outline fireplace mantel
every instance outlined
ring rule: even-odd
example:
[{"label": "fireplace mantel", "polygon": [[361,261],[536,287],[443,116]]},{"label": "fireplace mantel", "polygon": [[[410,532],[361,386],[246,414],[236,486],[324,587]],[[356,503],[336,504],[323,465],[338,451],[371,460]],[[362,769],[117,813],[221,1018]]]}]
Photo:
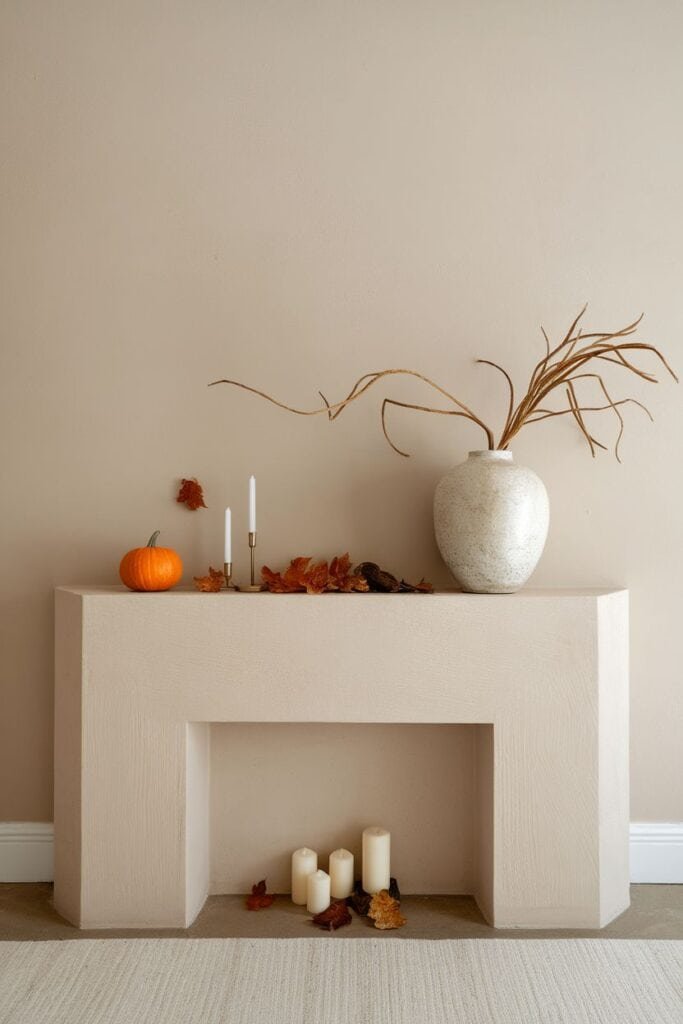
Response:
[{"label": "fireplace mantel", "polygon": [[208,893],[209,807],[208,722],[460,723],[493,726],[479,731],[478,753],[481,787],[476,827],[480,836],[479,880],[475,895],[485,916],[498,927],[602,927],[628,906],[628,593],[622,590],[524,590],[513,597],[445,592],[432,595],[338,595],[202,594],[185,590],[137,595],[122,588],[62,587],[56,593],[55,822],[55,903],[61,914],[82,928],[189,926]]}]

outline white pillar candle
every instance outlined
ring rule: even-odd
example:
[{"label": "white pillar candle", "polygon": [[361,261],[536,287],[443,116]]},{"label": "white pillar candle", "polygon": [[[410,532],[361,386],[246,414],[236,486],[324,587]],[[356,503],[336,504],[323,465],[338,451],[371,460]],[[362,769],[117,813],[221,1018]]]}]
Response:
[{"label": "white pillar candle", "polygon": [[292,854],[292,901],[298,905],[305,905],[307,901],[307,877],[316,871],[318,858],[317,852],[304,847],[297,850]]},{"label": "white pillar candle", "polygon": [[307,909],[309,913],[314,914],[320,913],[329,907],[331,900],[331,893],[330,876],[322,870],[319,869],[307,876]]},{"label": "white pillar candle", "polygon": [[224,551],[224,563],[232,563],[231,546],[231,508],[225,508],[225,528]]},{"label": "white pillar candle", "polygon": [[329,859],[329,872],[331,883],[331,896],[335,899],[344,899],[353,893],[354,879],[354,858],[352,853],[344,849],[339,849],[332,852]]},{"label": "white pillar candle", "polygon": [[365,892],[373,894],[385,889],[389,889],[390,883],[390,833],[385,829],[378,827],[368,827],[362,833],[362,886]]},{"label": "white pillar candle", "polygon": [[249,524],[248,529],[250,533],[256,533],[256,483],[255,478],[252,474],[249,479]]}]

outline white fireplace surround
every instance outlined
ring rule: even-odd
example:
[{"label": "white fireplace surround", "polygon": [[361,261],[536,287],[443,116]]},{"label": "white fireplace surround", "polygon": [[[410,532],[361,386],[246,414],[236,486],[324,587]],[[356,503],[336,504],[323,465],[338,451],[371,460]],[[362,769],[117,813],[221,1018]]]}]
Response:
[{"label": "white fireplace surround", "polygon": [[476,828],[479,851],[475,897],[487,920],[499,927],[601,927],[623,911],[629,903],[628,746],[628,596],[626,591],[525,591],[513,596],[442,594],[429,595],[206,595],[179,590],[161,594],[134,594],[122,588],[65,588],[57,590],[55,773],[55,904],[64,917],[81,927],[181,927],[190,924],[203,905],[209,886],[209,722],[443,723],[493,726],[477,730],[479,793]]}]

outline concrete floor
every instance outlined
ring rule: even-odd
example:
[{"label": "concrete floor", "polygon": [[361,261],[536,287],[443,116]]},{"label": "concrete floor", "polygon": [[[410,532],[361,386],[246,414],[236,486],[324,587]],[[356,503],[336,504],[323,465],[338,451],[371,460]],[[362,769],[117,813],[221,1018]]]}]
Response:
[{"label": "concrete floor", "polygon": [[[81,931],[69,924],[57,914],[52,905],[52,885],[42,884],[0,884],[0,940],[56,940],[104,937],[191,937],[195,938],[238,937],[330,937],[313,925],[305,908],[295,907],[287,896],[278,897],[270,909],[250,913],[245,909],[243,896],[210,896],[194,925],[188,929]],[[631,908],[603,930],[522,931],[493,929],[484,921],[473,898],[465,896],[405,896],[400,907],[408,922],[402,929],[390,932],[378,932],[368,921],[353,914],[352,924],[335,933],[335,937],[444,938],[594,937],[611,938],[683,939],[683,885],[640,885],[631,887]]]}]

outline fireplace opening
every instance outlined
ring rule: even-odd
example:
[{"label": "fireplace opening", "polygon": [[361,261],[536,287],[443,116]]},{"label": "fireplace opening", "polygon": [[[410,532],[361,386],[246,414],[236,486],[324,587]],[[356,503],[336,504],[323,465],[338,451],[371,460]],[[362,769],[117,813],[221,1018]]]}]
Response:
[{"label": "fireplace opening", "polygon": [[329,852],[342,846],[354,853],[356,878],[361,876],[361,831],[369,824],[381,825],[392,832],[392,872],[405,894],[478,894],[483,874],[490,879],[490,850],[492,799],[492,726],[436,724],[217,723],[210,726],[210,797],[209,892],[215,894],[247,892],[255,881],[266,877],[270,892],[289,893],[291,851],[305,845],[318,851],[320,866],[327,869]]}]

